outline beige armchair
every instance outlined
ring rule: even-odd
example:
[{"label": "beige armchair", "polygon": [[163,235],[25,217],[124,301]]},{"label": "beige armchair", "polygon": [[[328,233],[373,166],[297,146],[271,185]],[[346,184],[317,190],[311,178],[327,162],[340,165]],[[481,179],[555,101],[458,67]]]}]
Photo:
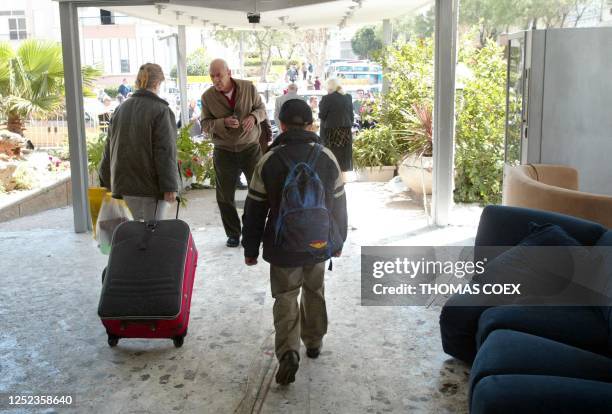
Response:
[{"label": "beige armchair", "polygon": [[503,205],[531,208],[556,212],[582,218],[600,223],[608,228],[612,228],[612,196],[608,196],[582,192],[578,191],[578,172],[573,168],[561,165],[529,164],[527,165],[505,166],[503,189]]}]

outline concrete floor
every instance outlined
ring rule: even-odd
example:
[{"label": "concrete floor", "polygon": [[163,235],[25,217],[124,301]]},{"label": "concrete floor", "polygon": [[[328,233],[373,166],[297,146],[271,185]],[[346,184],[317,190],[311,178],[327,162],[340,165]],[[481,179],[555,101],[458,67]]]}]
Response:
[{"label": "concrete floor", "polygon": [[[180,216],[190,224],[200,255],[192,306],[192,317],[184,348],[175,349],[170,340],[122,340],[114,350],[107,346],[105,332],[96,314],[100,288],[100,274],[107,260],[95,247],[90,235],[72,233],[72,209],[64,208],[0,224],[0,328],[0,412],[15,413],[254,413],[466,413],[468,367],[442,353],[439,337],[438,307],[361,307],[360,302],[360,245],[471,245],[480,211],[476,206],[455,208],[454,225],[443,229],[429,228],[421,207],[404,193],[394,193],[381,183],[353,183],[347,185],[351,229],[343,258],[334,261],[334,270],[325,278],[330,326],[319,360],[308,360],[302,348],[302,359],[295,384],[281,388],[274,383],[273,328],[267,263],[248,269],[243,263],[243,250],[224,248],[225,239],[212,190],[190,191],[189,205]],[[7,394],[71,395],[74,400],[72,407],[38,408],[8,408]]]}]

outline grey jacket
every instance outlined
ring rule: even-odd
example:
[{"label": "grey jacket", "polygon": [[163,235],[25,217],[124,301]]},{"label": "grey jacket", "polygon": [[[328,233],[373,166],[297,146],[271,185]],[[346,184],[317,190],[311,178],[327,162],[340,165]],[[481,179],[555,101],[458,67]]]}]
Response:
[{"label": "grey jacket", "polygon": [[99,170],[101,184],[117,195],[139,196],[163,198],[163,192],[178,192],[179,175],[177,163],[177,150],[176,145],[177,135],[176,120],[166,101],[149,91],[141,89],[136,92],[116,109],[109,126],[107,142]]},{"label": "grey jacket", "polygon": [[279,118],[280,110],[283,104],[289,100],[296,99],[306,100],[301,96],[296,93],[298,92],[289,92],[283,95],[276,98],[275,102],[275,106],[274,119],[277,127],[280,129],[280,122]]}]

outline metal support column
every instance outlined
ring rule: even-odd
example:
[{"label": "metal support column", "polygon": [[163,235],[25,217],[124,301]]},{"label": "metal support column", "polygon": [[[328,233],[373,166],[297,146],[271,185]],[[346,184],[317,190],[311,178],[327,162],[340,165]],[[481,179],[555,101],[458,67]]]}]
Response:
[{"label": "metal support column", "polygon": [[[390,19],[383,19],[383,46],[386,48],[392,44],[393,38],[392,25]],[[387,77],[383,72],[383,79],[382,92],[384,93],[388,92],[390,85]]]},{"label": "metal support column", "polygon": [[435,0],[435,58],[434,67],[435,77],[434,82],[435,90],[434,107],[433,156],[434,160],[433,175],[433,220],[435,225],[444,226],[448,224],[453,200],[454,176],[455,95],[455,77],[458,5],[460,0]]},{"label": "metal support column", "polygon": [[186,33],[184,25],[178,25],[177,52],[177,74],[179,86],[181,115],[181,125],[186,126],[189,121],[187,90],[187,79],[186,56]]},{"label": "metal support column", "polygon": [[71,2],[61,2],[59,6],[65,86],[65,94],[69,143],[72,190],[72,198],[75,232],[82,233],[91,230],[91,221],[89,212],[88,193],[88,165],[84,119],[84,110],[80,56],[78,10],[77,6]]}]

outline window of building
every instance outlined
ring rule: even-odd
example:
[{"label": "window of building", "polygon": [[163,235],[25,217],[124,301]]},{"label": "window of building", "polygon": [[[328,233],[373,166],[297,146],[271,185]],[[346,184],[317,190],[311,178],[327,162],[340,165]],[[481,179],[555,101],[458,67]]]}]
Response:
[{"label": "window of building", "polygon": [[104,25],[110,25],[115,24],[114,20],[114,16],[112,12],[107,10],[100,9],[100,14],[101,24]]},{"label": "window of building", "polygon": [[125,59],[121,59],[120,61],[121,73],[129,73],[130,71],[130,69],[129,60]]},{"label": "window of building", "polygon": [[26,22],[26,18],[8,18],[9,28],[9,36],[10,40],[22,40],[27,38]]}]

